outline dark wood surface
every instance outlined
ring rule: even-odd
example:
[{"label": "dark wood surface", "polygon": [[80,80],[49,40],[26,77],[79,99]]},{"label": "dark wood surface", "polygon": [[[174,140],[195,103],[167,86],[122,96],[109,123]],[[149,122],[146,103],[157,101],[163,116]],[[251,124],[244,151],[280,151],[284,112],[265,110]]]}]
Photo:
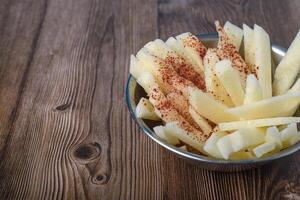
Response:
[{"label": "dark wood surface", "polygon": [[130,117],[124,102],[124,89],[129,67],[129,55],[136,52],[147,42],[158,37],[163,39],[187,31],[195,33],[205,33],[214,31],[213,21],[217,19],[223,22],[229,20],[240,26],[244,22],[250,25],[256,23],[262,25],[270,34],[272,42],[287,47],[300,27],[300,0],[229,0],[225,1],[189,0],[112,0],[0,0],[0,199],[251,199],[300,199],[300,152],[290,157],[258,169],[237,173],[218,173],[203,170],[178,158],[152,141],[141,132]]}]

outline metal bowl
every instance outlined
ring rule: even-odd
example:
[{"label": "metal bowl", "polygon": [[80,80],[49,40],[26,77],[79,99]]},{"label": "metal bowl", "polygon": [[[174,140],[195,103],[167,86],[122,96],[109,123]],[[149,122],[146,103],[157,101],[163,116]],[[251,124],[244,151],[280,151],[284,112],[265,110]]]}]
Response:
[{"label": "metal bowl", "polygon": [[[155,134],[152,128],[159,123],[150,121],[146,120],[143,120],[136,117],[135,112],[136,106],[141,97],[147,96],[142,87],[138,85],[134,77],[130,76],[128,79],[126,87],[126,102],[130,113],[132,117],[147,136],[148,136],[154,141],[163,147],[174,153],[180,157],[202,168],[210,170],[228,172],[233,172],[240,171],[257,167],[261,166],[265,164],[281,158],[286,157],[294,153],[300,149],[300,143],[295,144],[291,147],[281,151],[268,157],[259,158],[255,159],[241,160],[230,160],[214,159],[201,155],[185,151],[175,146],[169,144],[165,141]],[[272,45],[272,54],[273,72],[278,63],[282,58],[285,55],[286,49],[277,45]],[[217,32],[212,34],[202,34],[198,35],[202,42],[208,47],[216,47],[218,39]]]}]

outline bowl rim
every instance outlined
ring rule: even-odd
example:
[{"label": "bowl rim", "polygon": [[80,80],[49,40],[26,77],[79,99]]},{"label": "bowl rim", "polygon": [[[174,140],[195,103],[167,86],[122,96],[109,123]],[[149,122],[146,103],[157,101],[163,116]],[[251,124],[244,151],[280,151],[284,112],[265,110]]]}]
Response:
[{"label": "bowl rim", "polygon": [[[131,74],[127,81],[125,91],[125,100],[129,111],[131,116],[138,125],[141,130],[148,136],[157,143],[168,150],[172,152],[185,158],[190,159],[197,161],[213,164],[232,164],[236,165],[247,164],[254,164],[263,163],[279,159],[290,155],[294,153],[300,149],[300,142],[290,147],[272,155],[267,157],[258,158],[252,159],[238,160],[234,160],[214,159],[210,157],[186,151],[167,143],[167,142],[160,138],[144,123],[142,119],[138,119],[135,114],[133,107],[133,103],[130,97],[130,85],[132,81],[135,81],[135,79]],[[196,36],[206,41],[212,41],[218,38],[218,33],[209,33],[207,34],[197,34]],[[272,44],[272,50],[279,55],[284,56],[287,50],[287,49],[275,44]]]}]

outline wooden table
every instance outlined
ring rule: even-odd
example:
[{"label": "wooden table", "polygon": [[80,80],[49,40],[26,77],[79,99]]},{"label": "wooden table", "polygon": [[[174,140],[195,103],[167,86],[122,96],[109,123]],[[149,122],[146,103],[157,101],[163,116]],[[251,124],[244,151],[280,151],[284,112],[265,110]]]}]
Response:
[{"label": "wooden table", "polygon": [[256,23],[262,25],[270,34],[272,42],[287,47],[300,27],[300,0],[294,0],[223,1],[169,0],[113,0],[1,0],[0,5],[0,167],[0,199],[252,199],[300,199],[300,152],[288,158],[255,170],[237,173],[219,173],[207,171],[187,163],[156,144],[141,132],[130,117],[124,101],[124,87],[128,77],[129,59],[130,54],[135,53],[147,42],[158,37],[163,39],[187,31],[195,33],[214,32],[214,20],[218,19],[222,22],[228,20],[240,26],[244,22],[250,25]]}]

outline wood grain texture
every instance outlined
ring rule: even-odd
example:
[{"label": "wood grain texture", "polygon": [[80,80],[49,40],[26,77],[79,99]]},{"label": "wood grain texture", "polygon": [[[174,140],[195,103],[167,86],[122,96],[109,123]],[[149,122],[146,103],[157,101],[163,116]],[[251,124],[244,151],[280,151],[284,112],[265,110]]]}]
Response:
[{"label": "wood grain texture", "polygon": [[258,1],[242,0],[211,1],[199,0],[116,0],[112,1],[98,0],[2,0],[0,4],[0,166],[0,199],[252,199],[300,199],[300,153],[258,169],[236,173],[219,173],[207,171],[186,162],[154,143],[141,132],[130,117],[124,101],[124,87],[128,77],[129,55],[138,51],[145,43],[158,37],[164,39],[183,32],[204,33],[214,31],[213,23],[216,18],[223,22],[229,20],[238,25],[259,23],[268,31],[273,42],[287,47],[300,27],[300,2],[296,0],[262,0]]}]

